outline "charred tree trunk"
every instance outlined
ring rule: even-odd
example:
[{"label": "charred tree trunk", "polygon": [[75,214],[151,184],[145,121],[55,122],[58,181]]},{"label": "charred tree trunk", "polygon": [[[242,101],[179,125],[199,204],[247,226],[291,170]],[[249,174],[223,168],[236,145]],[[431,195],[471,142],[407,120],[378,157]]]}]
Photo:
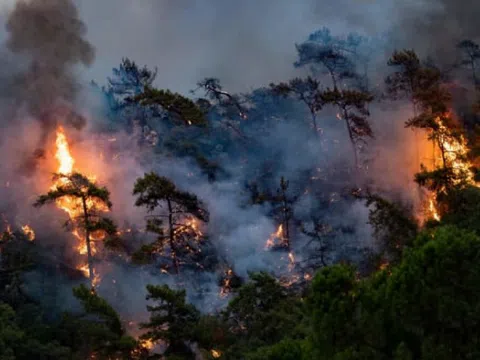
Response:
[{"label": "charred tree trunk", "polygon": [[178,274],[179,272],[179,267],[178,260],[176,252],[175,240],[175,236],[173,220],[173,211],[172,204],[170,199],[167,199],[167,201],[169,213],[168,217],[169,221],[169,239],[172,257],[172,258],[174,265],[175,273]]},{"label": "charred tree trunk", "polygon": [[90,223],[88,209],[86,201],[87,199],[84,197],[82,197],[82,201],[84,216],[85,233],[85,237],[87,252],[87,257],[89,272],[89,278],[90,284],[93,289],[94,286],[94,274],[93,261],[91,249],[90,236]]},{"label": "charred tree trunk", "polygon": [[318,127],[317,124],[315,111],[311,109],[310,111],[311,111],[312,120],[312,124],[314,128],[315,136],[318,137],[319,137],[318,131]]},{"label": "charred tree trunk", "polygon": [[347,127],[349,138],[351,143],[354,156],[354,160],[355,172],[357,175],[359,170],[358,165],[358,158],[357,151],[352,129],[350,124],[347,110],[343,107],[344,118]]},{"label": "charred tree trunk", "polygon": [[284,190],[282,194],[283,210],[283,215],[284,219],[283,220],[285,228],[284,242],[287,249],[290,249],[290,243],[289,222],[289,211],[287,198]]}]

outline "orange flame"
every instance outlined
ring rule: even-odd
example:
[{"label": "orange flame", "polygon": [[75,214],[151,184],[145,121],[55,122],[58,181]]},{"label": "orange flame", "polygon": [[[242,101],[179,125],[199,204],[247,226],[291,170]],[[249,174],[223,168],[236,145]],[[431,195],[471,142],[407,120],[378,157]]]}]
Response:
[{"label": "orange flame", "polygon": [[[56,172],[63,175],[69,175],[73,173],[74,169],[75,161],[71,153],[68,141],[64,129],[59,127],[56,134],[56,150],[55,157],[59,164]],[[70,219],[76,219],[83,214],[83,205],[81,199],[71,196],[65,196],[56,200],[56,206],[67,213]],[[75,229],[71,232],[79,242],[76,250],[82,255],[87,254],[87,248],[85,236],[79,229]],[[106,212],[110,209],[102,203],[87,199],[87,210],[93,209]],[[96,252],[95,241],[104,239],[104,233],[91,233],[91,252],[93,256]],[[67,184],[68,180],[64,178],[59,178],[50,189],[54,190]],[[89,277],[89,273],[88,264],[78,266],[78,269],[84,273],[85,277]],[[96,286],[100,280],[96,273],[94,275],[93,286]],[[95,181],[95,176],[89,176],[89,181]]]},{"label": "orange flame", "polygon": [[35,233],[33,229],[28,225],[24,225],[23,227],[22,225],[22,230],[27,237],[29,241],[33,241],[35,238]]},{"label": "orange flame", "polygon": [[[438,140],[444,150],[443,153],[443,158],[441,151],[436,151],[439,146],[435,146],[434,151],[433,164],[433,168],[435,168],[435,164],[441,164],[445,161],[446,165],[450,166],[457,177],[454,183],[457,184],[463,179],[469,184],[475,184],[474,178],[470,168],[472,167],[471,163],[467,160],[468,149],[464,138],[461,134],[456,140],[448,136],[441,136]],[[437,221],[441,220],[436,204],[436,194],[431,193],[427,200],[427,212],[431,218]],[[442,121],[440,117],[436,117],[436,122],[439,127],[438,134],[448,134],[449,130]],[[451,116],[448,112],[445,116]]]},{"label": "orange flame", "polygon": [[280,224],[276,231],[277,232],[272,233],[268,239],[265,246],[265,249],[269,249],[273,247],[275,245],[275,241],[276,239],[281,241],[282,242],[284,241],[283,226],[283,224]]},{"label": "orange flame", "polygon": [[221,357],[221,352],[217,350],[213,349],[212,348],[211,353],[212,357],[216,359]]}]

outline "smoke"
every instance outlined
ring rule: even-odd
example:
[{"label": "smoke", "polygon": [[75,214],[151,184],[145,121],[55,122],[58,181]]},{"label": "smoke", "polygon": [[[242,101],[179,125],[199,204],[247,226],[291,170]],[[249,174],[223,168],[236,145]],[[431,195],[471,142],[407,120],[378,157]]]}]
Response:
[{"label": "smoke", "polygon": [[[416,9],[390,1],[374,2],[347,0],[323,2],[309,0],[294,2],[286,0],[256,1],[206,1],[202,3],[184,0],[155,1],[151,0],[79,1],[79,9],[89,27],[90,42],[86,40],[86,27],[71,0],[10,1],[8,12],[5,66],[0,66],[0,107],[3,121],[0,148],[6,159],[0,166],[2,209],[20,225],[29,222],[41,236],[38,241],[41,246],[55,246],[57,257],[74,256],[67,234],[61,236],[61,213],[52,209],[34,210],[30,206],[36,196],[50,187],[50,173],[56,169],[51,147],[55,125],[60,123],[70,125],[68,133],[77,168],[88,174],[95,174],[100,184],[107,186],[112,193],[113,209],[112,216],[122,229],[134,224],[142,227],[145,222],[143,210],[135,207],[131,192],[135,179],[152,170],[171,179],[182,189],[196,194],[205,201],[211,214],[211,221],[207,229],[209,239],[223,259],[240,275],[246,277],[249,271],[264,270],[277,272],[280,263],[278,253],[264,251],[265,242],[278,225],[272,218],[269,205],[244,206],[249,200],[242,188],[266,162],[273,161],[271,173],[264,185],[275,189],[282,175],[291,181],[290,193],[298,198],[293,211],[300,218],[308,220],[312,213],[324,216],[324,221],[337,228],[354,229],[338,235],[332,261],[345,257],[357,258],[356,249],[371,246],[371,228],[367,225],[368,211],[361,203],[340,202],[338,193],[326,202],[332,206],[322,207],[316,193],[306,193],[300,173],[318,177],[351,161],[350,145],[343,126],[332,114],[321,115],[318,120],[324,130],[320,142],[312,136],[305,113],[298,104],[282,104],[294,115],[270,127],[267,135],[258,137],[266,153],[247,153],[248,163],[240,167],[234,156],[219,150],[218,159],[230,177],[211,184],[192,161],[153,155],[137,146],[134,135],[121,132],[107,136],[95,134],[95,124],[108,123],[99,95],[85,92],[80,79],[104,81],[123,56],[159,68],[158,86],[186,93],[203,76],[217,76],[230,91],[243,91],[272,82],[289,79],[297,74],[292,65],[296,57],[294,43],[303,41],[309,33],[323,26],[329,26],[336,35],[353,30],[372,35],[390,30],[402,24],[405,35],[398,44],[428,45],[440,49],[450,40],[431,31],[441,29],[442,17],[450,16],[446,24],[456,38],[476,34],[473,25],[464,24],[477,5],[468,8],[445,1],[440,9],[433,0]],[[136,267],[114,259],[107,259],[97,265],[103,277],[99,290],[120,312],[126,319],[145,320],[145,285],[163,283],[186,288],[190,300],[202,309],[211,310],[223,302],[218,297],[218,273],[185,274],[179,278],[159,274],[155,267]],[[379,131],[375,142],[371,142],[372,152],[376,156],[371,172],[375,174],[372,183],[388,191],[403,191],[411,183],[414,165],[412,159],[415,139],[402,128],[408,112],[403,109],[393,113],[389,111],[373,111],[373,123]],[[19,163],[40,146],[44,150],[32,162],[38,165],[34,178],[19,179],[14,175]],[[305,247],[309,240],[298,231],[292,248],[300,262],[309,255]],[[338,189],[347,178],[335,175],[330,182],[317,186],[326,194],[330,188]],[[96,47],[99,60],[90,72],[79,73],[79,67],[93,64],[95,51]],[[373,78],[382,79],[384,68],[377,68]],[[392,9],[403,9],[398,19],[385,14],[397,13]],[[380,47],[375,56],[384,59],[386,50]]]},{"label": "smoke", "polygon": [[[49,135],[58,123],[62,122],[80,129],[85,125],[85,119],[73,110],[74,101],[80,87],[75,71],[75,65],[91,65],[94,59],[94,48],[85,38],[86,28],[83,22],[79,19],[77,8],[71,0],[48,0],[24,1],[18,0],[9,14],[6,24],[7,35],[6,48],[22,62],[21,66],[14,71],[9,83],[9,91],[13,96],[16,109],[25,108],[26,112],[42,124],[41,134],[38,147],[42,150]],[[37,151],[36,157],[42,156],[42,151]]]},{"label": "smoke", "polygon": [[443,65],[451,65],[455,60],[455,45],[462,40],[468,39],[476,41],[480,41],[480,30],[477,25],[477,20],[480,13],[480,3],[473,1],[468,1],[460,2],[452,0],[423,0],[421,1],[411,1],[403,3],[399,8],[399,20],[395,27],[393,32],[403,47],[413,48],[420,54],[424,56],[429,55],[434,56],[436,61]]}]

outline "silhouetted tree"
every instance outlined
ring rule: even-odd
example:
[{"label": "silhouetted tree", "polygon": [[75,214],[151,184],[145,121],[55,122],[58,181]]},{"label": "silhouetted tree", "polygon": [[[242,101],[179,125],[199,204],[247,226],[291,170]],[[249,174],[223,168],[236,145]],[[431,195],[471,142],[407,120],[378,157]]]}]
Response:
[{"label": "silhouetted tree", "polygon": [[160,90],[150,87],[146,87],[142,93],[132,98],[131,101],[135,102],[143,106],[158,106],[171,115],[174,122],[178,122],[185,125],[205,126],[207,124],[204,113],[202,111],[195,102],[177,93],[174,93],[168,90]]},{"label": "silhouetted tree", "polygon": [[197,83],[199,88],[203,88],[207,97],[212,100],[216,101],[218,105],[222,106],[228,109],[232,107],[235,108],[240,118],[245,119],[248,117],[246,111],[241,104],[241,100],[239,99],[238,95],[232,94],[224,90],[220,83],[220,80],[216,78],[205,78],[205,79]]},{"label": "silhouetted tree", "polygon": [[320,94],[321,101],[326,104],[330,104],[336,106],[340,111],[338,118],[345,121],[354,156],[355,169],[358,169],[358,162],[357,145],[359,141],[364,141],[368,137],[373,138],[373,132],[367,118],[370,115],[366,105],[372,101],[374,97],[367,93],[355,90],[341,90],[335,89],[333,90],[327,89]]},{"label": "silhouetted tree", "polygon": [[459,62],[459,66],[467,67],[471,71],[472,77],[473,82],[475,87],[478,88],[480,84],[477,78],[477,71],[478,63],[480,60],[480,46],[475,42],[471,40],[463,40],[457,44],[457,48],[460,50],[462,58]]},{"label": "silhouetted tree", "polygon": [[309,64],[314,74],[328,74],[332,81],[333,88],[336,89],[340,86],[339,82],[346,79],[353,79],[357,77],[355,69],[355,65],[352,60],[352,56],[355,52],[355,48],[358,44],[358,38],[350,37],[346,39],[337,38],[332,36],[329,29],[323,28],[311,34],[306,41],[300,44],[296,44],[298,59],[294,65],[297,67],[303,67]]},{"label": "silhouetted tree", "polygon": [[[188,221],[187,217],[193,217],[204,222],[208,222],[209,215],[207,210],[204,209],[203,204],[196,196],[190,193],[179,190],[169,179],[160,176],[152,172],[137,180],[134,186],[133,195],[137,196],[135,206],[145,206],[150,213],[151,213],[166,206],[166,210],[160,214],[153,214],[147,220],[147,230],[157,234],[158,237],[156,242],[146,246],[141,249],[141,253],[145,255],[150,255],[164,251],[165,245],[169,246],[174,267],[176,273],[179,273],[179,257],[183,252],[198,251],[198,246],[195,242],[200,240],[196,231],[195,225]],[[167,233],[164,232],[162,219],[167,219]],[[192,239],[197,241],[192,243]]]},{"label": "silhouetted tree", "polygon": [[322,108],[323,104],[319,95],[321,91],[320,84],[319,82],[311,77],[307,77],[306,79],[295,78],[286,83],[270,84],[270,88],[274,94],[284,96],[291,96],[305,104],[309,110],[315,135],[318,136],[319,129],[316,118],[317,114]]}]

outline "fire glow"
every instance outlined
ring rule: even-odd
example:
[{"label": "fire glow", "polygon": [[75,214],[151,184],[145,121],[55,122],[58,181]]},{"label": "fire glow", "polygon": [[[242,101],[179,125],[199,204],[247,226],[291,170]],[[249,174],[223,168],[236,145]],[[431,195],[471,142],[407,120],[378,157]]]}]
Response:
[{"label": "fire glow", "polygon": [[[472,165],[470,163],[467,159],[468,149],[464,138],[461,134],[455,140],[450,137],[440,135],[438,142],[434,149],[433,164],[433,168],[435,168],[435,164],[442,163],[446,166],[450,166],[455,176],[454,183],[456,185],[461,181],[466,181],[467,184],[476,185],[472,173],[470,169]],[[436,195],[431,192],[427,199],[426,211],[430,218],[432,218],[437,221],[440,221],[441,219],[436,202]],[[448,134],[448,129],[439,117],[437,117],[436,122],[439,128],[438,131],[441,134]]]},{"label": "fire glow", "polygon": [[[57,173],[64,175],[69,175],[73,173],[74,169],[75,161],[70,151],[69,144],[63,128],[59,127],[56,134],[56,150],[55,157],[58,163]],[[56,206],[66,212],[71,220],[76,219],[81,216],[83,210],[81,199],[70,196],[65,196],[56,200]],[[72,233],[78,241],[76,249],[80,255],[85,255],[87,252],[87,246],[85,236],[81,233],[79,229],[73,229]],[[90,199],[86,204],[88,209],[94,209],[106,212],[110,209],[105,206]],[[91,233],[91,251],[92,255],[96,253],[95,242],[102,239],[103,235]],[[50,189],[54,190],[66,184],[68,180],[65,178],[58,178]],[[85,277],[89,277],[89,272],[88,265],[86,263],[77,267],[78,270],[82,271]],[[94,274],[93,286],[97,285],[99,281],[98,275]],[[96,177],[90,175],[88,180],[95,181]]]}]

